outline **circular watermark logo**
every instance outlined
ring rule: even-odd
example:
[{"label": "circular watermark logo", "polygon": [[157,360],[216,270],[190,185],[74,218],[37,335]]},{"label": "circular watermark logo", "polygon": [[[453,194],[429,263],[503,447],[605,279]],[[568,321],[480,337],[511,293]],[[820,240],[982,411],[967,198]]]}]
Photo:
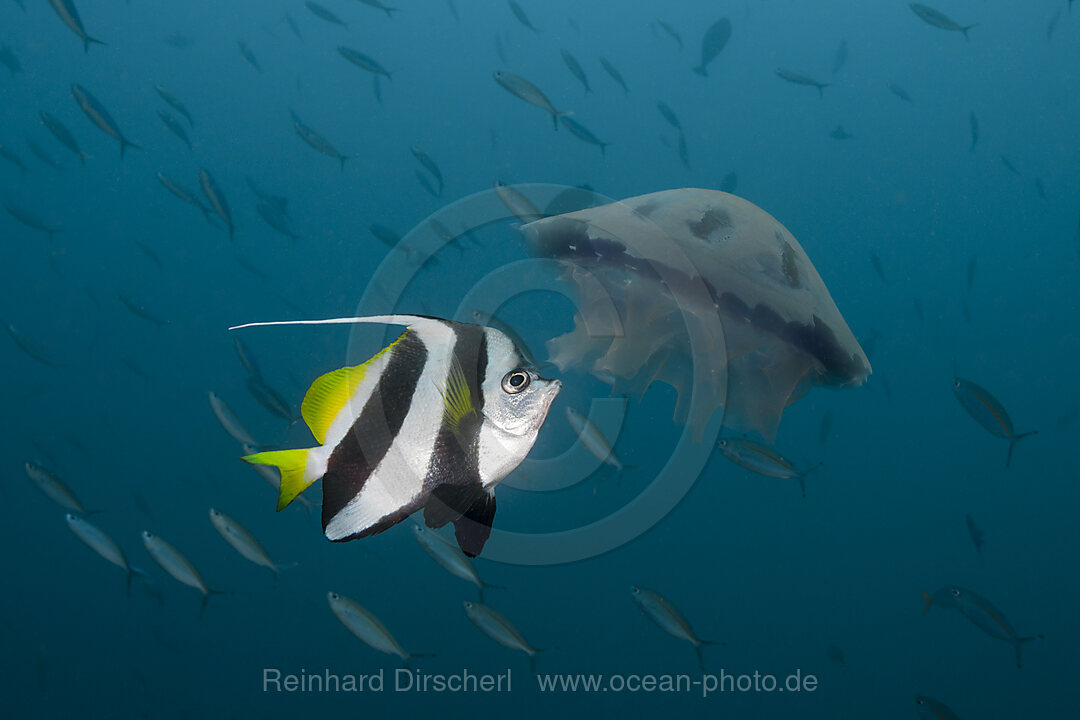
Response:
[{"label": "circular watermark logo", "polygon": [[[517,532],[500,527],[497,517],[482,555],[486,559],[516,565],[552,565],[584,560],[615,549],[635,539],[662,520],[689,492],[709,459],[721,424],[716,419],[701,427],[717,407],[716,396],[701,388],[727,388],[727,355],[722,326],[715,312],[702,312],[714,307],[711,293],[682,249],[659,227],[637,214],[637,232],[624,232],[617,222],[590,217],[593,227],[609,240],[613,237],[635,264],[612,267],[597,257],[553,258],[538,257],[491,264],[462,297],[449,320],[479,324],[507,303],[528,293],[546,292],[565,296],[574,306],[577,329],[599,345],[638,341],[627,334],[642,333],[676,344],[665,349],[679,358],[662,361],[676,363],[688,386],[680,388],[679,406],[686,402],[688,421],[664,461],[650,458],[659,468],[632,498],[610,514],[577,527],[543,532]],[[455,245],[473,270],[477,263],[463,243],[480,229],[497,224],[506,225],[504,242],[526,243],[525,237],[507,223],[528,223],[542,217],[535,207],[548,207],[559,213],[581,208],[568,203],[608,204],[616,201],[582,189],[559,185],[527,184],[482,191],[441,208],[404,235],[375,270],[359,302],[356,316],[425,313],[400,302],[423,268],[437,262],[436,272],[447,272],[456,255],[446,253],[436,258],[441,249]],[[569,449],[551,458],[527,458],[500,485],[528,493],[563,491],[587,480],[603,461],[595,437],[614,447],[629,414],[625,398],[599,396],[591,400],[584,433]],[[667,309],[662,327],[644,327],[640,320],[626,324],[628,304],[654,303]],[[350,337],[348,357],[363,363],[372,353],[370,332],[357,325]],[[657,368],[637,367],[636,373],[660,372]],[[681,318],[682,328],[672,328],[672,315]],[[595,368],[577,367],[563,370],[587,372]]]}]

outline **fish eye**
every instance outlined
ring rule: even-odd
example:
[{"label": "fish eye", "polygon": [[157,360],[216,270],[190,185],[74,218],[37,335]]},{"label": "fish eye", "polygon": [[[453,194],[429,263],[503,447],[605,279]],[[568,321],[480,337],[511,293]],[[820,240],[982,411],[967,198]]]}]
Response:
[{"label": "fish eye", "polygon": [[531,381],[529,373],[522,369],[516,369],[506,374],[502,381],[502,389],[509,394],[516,394],[521,392],[528,387]]},{"label": "fish eye", "polygon": [[632,594],[636,595],[640,593],[640,589],[637,587],[632,587],[631,590],[632,590]]},{"label": "fish eye", "polygon": [[469,601],[465,601],[464,603],[464,607],[467,609],[468,609],[472,608],[473,604]]},{"label": "fish eye", "polygon": [[952,592],[955,597],[959,597],[960,595],[961,594],[959,589],[953,589]]},{"label": "fish eye", "polygon": [[329,592],[329,597],[334,600],[340,599],[338,594],[334,592]]},{"label": "fish eye", "polygon": [[150,539],[153,537],[152,533],[148,531],[144,531],[142,536],[146,539]]}]

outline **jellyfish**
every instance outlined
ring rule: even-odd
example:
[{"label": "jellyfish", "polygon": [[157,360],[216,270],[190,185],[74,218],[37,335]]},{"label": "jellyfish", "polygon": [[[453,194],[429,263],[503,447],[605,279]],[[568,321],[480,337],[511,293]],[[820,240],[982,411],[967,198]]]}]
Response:
[{"label": "jellyfish", "polygon": [[862,384],[871,372],[870,363],[803,248],[784,226],[761,208],[735,195],[706,189],[673,189],[532,221],[521,228],[532,254],[558,261],[564,270],[562,278],[573,286],[578,297],[573,331],[547,342],[549,360],[561,369],[582,368],[611,385],[612,393],[640,398],[656,380],[672,386],[678,394],[673,420],[688,425],[699,442],[716,410],[723,408],[723,426],[774,441],[783,410],[817,385],[837,388]]}]

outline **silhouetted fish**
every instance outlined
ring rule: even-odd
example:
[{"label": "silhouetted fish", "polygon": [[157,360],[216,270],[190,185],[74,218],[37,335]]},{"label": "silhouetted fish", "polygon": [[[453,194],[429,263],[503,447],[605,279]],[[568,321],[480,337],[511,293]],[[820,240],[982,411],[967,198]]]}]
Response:
[{"label": "silhouetted fish", "polygon": [[1015,166],[1006,156],[1002,155],[1001,160],[1004,166],[1012,173],[1018,176],[1022,174],[1019,171]]},{"label": "silhouetted fish", "polygon": [[674,128],[681,131],[682,127],[680,121],[674,112],[667,104],[662,101],[658,101],[656,104],[659,111],[664,119]]},{"label": "silhouetted fish", "polygon": [[495,81],[506,90],[526,102],[544,110],[551,115],[555,129],[558,130],[558,118],[569,113],[556,110],[543,92],[533,84],[521,77],[505,71],[495,71],[494,76]]},{"label": "silhouetted fish", "polygon": [[127,146],[138,148],[142,147],[125,137],[112,117],[100,102],[84,88],[77,84],[73,84],[71,88],[72,94],[80,108],[95,125],[109,136],[117,140],[120,144],[121,157],[122,157]]},{"label": "silhouetted fish", "polygon": [[58,163],[32,138],[27,137],[26,142],[31,151],[40,161],[53,169],[58,171],[62,170],[62,166]]},{"label": "silhouetted fish", "polygon": [[713,23],[707,30],[703,38],[701,50],[701,63],[692,70],[701,76],[707,76],[707,67],[724,49],[730,38],[733,26],[728,18],[723,18]]},{"label": "silhouetted fish", "polygon": [[573,76],[584,86],[585,94],[589,94],[591,91],[587,77],[583,69],[574,56],[564,49],[560,51],[562,58]]},{"label": "silhouetted fish", "polygon": [[624,93],[629,94],[629,89],[621,73],[610,61],[605,58],[601,57],[599,61],[601,65],[609,75],[611,77],[624,89]]},{"label": "silhouetted fish", "polygon": [[87,35],[77,9],[73,0],[49,0],[50,4],[65,25],[75,33],[82,40],[84,47],[84,52],[88,52],[89,44],[107,44],[102,41]]},{"label": "silhouetted fish", "polygon": [[680,52],[683,50],[683,42],[680,33],[671,25],[663,20],[658,19],[657,24],[671,37],[675,40],[678,45]]},{"label": "silhouetted fish", "polygon": [[360,0],[360,2],[369,6],[386,12],[387,16],[392,18],[392,13],[398,11],[398,8],[388,7],[379,0]]},{"label": "silhouetted fish", "polygon": [[842,39],[839,44],[835,52],[832,73],[834,76],[845,66],[848,56],[848,47],[846,40]]},{"label": "silhouetted fish", "polygon": [[237,39],[237,45],[240,53],[247,63],[259,72],[263,72],[261,66],[253,52],[243,39]]},{"label": "silhouetted fish", "polygon": [[191,127],[193,127],[193,120],[191,114],[183,103],[175,96],[160,85],[155,85],[155,90],[162,99],[179,114],[185,118]]},{"label": "silhouetted fish", "polygon": [[323,6],[310,0],[305,0],[304,5],[313,15],[329,23],[348,28],[348,24],[330,10]]},{"label": "silhouetted fish", "polygon": [[13,218],[23,225],[31,229],[47,233],[50,240],[52,240],[55,233],[60,232],[62,228],[53,226],[45,221],[34,212],[22,206],[15,203],[10,197],[5,197],[5,209]]},{"label": "silhouetted fish", "polygon": [[512,12],[521,24],[532,31],[539,33],[540,31],[533,25],[523,9],[515,0],[508,0],[508,4]]},{"label": "silhouetted fish", "polygon": [[80,149],[74,137],[66,127],[58,120],[50,114],[44,111],[40,111],[40,117],[41,121],[46,127],[57,139],[61,143],[79,158],[81,164],[85,164],[85,160],[90,157]]},{"label": "silhouetted fish", "polygon": [[21,175],[25,176],[28,169],[19,156],[12,150],[0,143],[0,157],[6,160],[13,165],[19,168]]},{"label": "silhouetted fish", "polygon": [[176,118],[164,111],[158,111],[158,116],[162,123],[192,151],[192,143],[185,129]]},{"label": "silhouetted fish", "polygon": [[822,83],[809,76],[780,68],[776,70],[776,75],[787,82],[798,85],[815,87],[819,92],[819,96],[823,97],[823,92],[824,88],[829,86],[829,83]]},{"label": "silhouetted fish", "polygon": [[965,517],[968,531],[975,548],[977,552],[981,552],[981,548],[984,544],[984,534],[976,525],[971,515],[967,514]]},{"label": "silhouetted fish", "polygon": [[910,6],[914,13],[925,22],[940,29],[948,31],[957,31],[962,33],[967,40],[969,31],[974,25],[962,26],[936,9],[917,3],[911,3]]},{"label": "silhouetted fish", "polygon": [[351,48],[339,46],[337,51],[349,62],[373,74],[387,77],[387,79],[392,80],[392,73],[385,68],[378,62],[372,58]]},{"label": "silhouetted fish", "polygon": [[0,63],[7,67],[11,75],[24,72],[20,62],[10,46],[0,42]]},{"label": "silhouetted fish", "polygon": [[979,123],[974,111],[970,111],[969,118],[969,122],[971,137],[971,144],[969,151],[974,151],[979,139]]},{"label": "silhouetted fish", "polygon": [[894,83],[889,83],[888,88],[895,96],[908,103],[913,103],[912,97],[900,86]]},{"label": "silhouetted fish", "polygon": [[564,115],[560,119],[564,126],[569,130],[571,134],[585,142],[599,147],[602,155],[606,157],[606,147],[612,143],[602,141],[587,128],[570,116]]}]

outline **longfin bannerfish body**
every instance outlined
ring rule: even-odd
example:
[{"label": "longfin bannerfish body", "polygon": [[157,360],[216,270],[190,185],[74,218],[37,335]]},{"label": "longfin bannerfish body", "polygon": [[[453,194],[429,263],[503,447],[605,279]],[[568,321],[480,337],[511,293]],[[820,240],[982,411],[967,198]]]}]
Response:
[{"label": "longfin bannerfish body", "polygon": [[561,383],[540,377],[506,335],[493,328],[412,315],[392,315],[264,324],[333,324],[372,323],[405,325],[409,329],[367,362],[327,373],[314,382],[302,401],[301,414],[319,445],[313,448],[258,453],[244,458],[249,463],[277,466],[281,471],[280,511],[318,479],[323,478],[322,522],[325,536],[332,541],[346,541],[381,533],[423,508],[427,526],[437,528],[453,521],[458,544],[466,555],[477,556],[490,535],[495,509],[494,486],[519,465],[532,446]]}]

